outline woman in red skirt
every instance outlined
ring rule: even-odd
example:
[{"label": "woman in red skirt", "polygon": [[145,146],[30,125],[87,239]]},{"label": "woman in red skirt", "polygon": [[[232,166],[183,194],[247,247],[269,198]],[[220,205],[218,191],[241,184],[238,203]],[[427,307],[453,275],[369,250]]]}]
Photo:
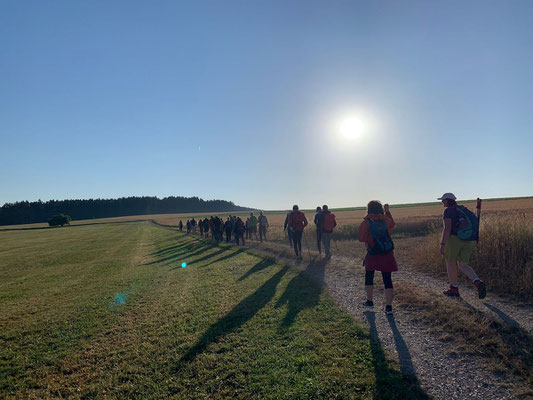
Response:
[{"label": "woman in red skirt", "polygon": [[393,252],[394,246],[390,234],[390,230],[396,225],[389,210],[389,204],[382,205],[380,201],[370,201],[367,206],[367,213],[358,231],[358,240],[365,243],[367,251],[364,262],[365,270],[365,286],[367,301],[363,304],[369,307],[373,307],[373,283],[375,271],[380,271],[382,275],[385,288],[386,307],[385,312],[392,315],[393,287],[391,273],[398,270],[397,264]]}]

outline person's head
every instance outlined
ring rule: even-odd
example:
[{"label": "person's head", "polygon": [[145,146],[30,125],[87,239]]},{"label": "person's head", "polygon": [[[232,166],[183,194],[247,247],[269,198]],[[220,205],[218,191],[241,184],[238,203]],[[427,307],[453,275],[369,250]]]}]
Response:
[{"label": "person's head", "polygon": [[449,192],[448,193],[444,193],[438,200],[441,200],[443,204],[444,207],[451,207],[457,205],[456,201],[456,197],[453,193]]},{"label": "person's head", "polygon": [[319,207],[316,207],[316,212],[320,212],[321,211],[321,207],[317,206]]},{"label": "person's head", "polygon": [[322,208],[323,211],[326,212],[328,211],[328,206],[327,205],[323,205]]},{"label": "person's head", "polygon": [[263,211],[260,211],[260,215],[262,216],[263,215]]},{"label": "person's head", "polygon": [[253,213],[252,211],[250,214],[250,215],[252,218],[254,214]]},{"label": "person's head", "polygon": [[384,212],[383,207],[381,202],[376,200],[371,200],[367,205],[367,213],[370,214],[384,214]]},{"label": "person's head", "polygon": [[299,210],[299,209],[298,205],[293,205],[293,209],[292,207],[293,211],[295,211]]}]

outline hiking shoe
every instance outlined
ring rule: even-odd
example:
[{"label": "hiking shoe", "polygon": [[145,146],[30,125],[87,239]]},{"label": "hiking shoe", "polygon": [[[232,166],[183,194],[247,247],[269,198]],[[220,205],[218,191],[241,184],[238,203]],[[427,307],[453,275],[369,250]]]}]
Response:
[{"label": "hiking shoe", "polygon": [[443,292],[444,295],[454,297],[458,297],[460,296],[458,287],[454,287],[450,286],[451,287],[447,290]]},{"label": "hiking shoe", "polygon": [[364,306],[369,307],[373,307],[374,305],[373,301],[368,300],[364,302],[363,305]]},{"label": "hiking shoe", "polygon": [[385,313],[388,315],[392,315],[393,314],[393,310],[391,305],[386,305],[385,309]]},{"label": "hiking shoe", "polygon": [[478,293],[479,300],[480,299],[484,299],[486,296],[486,286],[484,282],[480,280],[476,280],[474,283],[475,287],[476,286]]}]

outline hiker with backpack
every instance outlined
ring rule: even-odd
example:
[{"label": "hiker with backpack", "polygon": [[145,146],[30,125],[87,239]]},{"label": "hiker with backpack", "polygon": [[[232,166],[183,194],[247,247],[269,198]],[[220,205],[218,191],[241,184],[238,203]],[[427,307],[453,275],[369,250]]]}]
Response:
[{"label": "hiker with backpack", "polygon": [[206,216],[203,221],[204,230],[205,238],[208,239],[209,237],[209,231],[210,227],[209,225],[209,221]]},{"label": "hiker with backpack", "polygon": [[321,231],[321,238],[324,245],[326,260],[329,260],[331,257],[331,252],[330,247],[332,235],[333,231],[337,224],[336,219],[334,214],[330,212],[327,205],[323,205],[322,210],[319,217],[317,227],[319,227]]},{"label": "hiker with backpack", "polygon": [[460,296],[458,282],[458,270],[460,270],[473,281],[478,293],[478,297],[482,299],[486,297],[486,285],[480,279],[472,268],[468,264],[474,248],[474,241],[478,240],[479,230],[479,221],[475,214],[463,206],[457,204],[455,195],[452,193],[445,193],[437,200],[441,200],[445,209],[443,216],[443,228],[440,245],[440,252],[444,257],[446,264],[450,288],[442,293],[448,296]]},{"label": "hiker with backpack", "polygon": [[291,230],[289,226],[289,220],[290,212],[288,212],[284,223],[284,232],[287,232],[289,243],[290,248],[294,247],[293,246],[292,234]]},{"label": "hiker with backpack", "polygon": [[183,223],[181,219],[179,222],[179,229],[181,233],[183,229]]},{"label": "hiker with backpack", "polygon": [[267,218],[263,213],[261,210],[260,215],[258,218],[259,232],[259,238],[262,243],[263,239],[264,236],[265,241],[267,241],[267,238],[266,233],[269,226],[269,224]]},{"label": "hiker with backpack", "polygon": [[289,216],[289,227],[292,231],[292,237],[294,248],[295,253],[297,258],[302,259],[302,246],[301,242],[304,229],[308,224],[305,214],[299,211],[298,205],[294,205],[292,211]]},{"label": "hiker with backpack", "polygon": [[358,241],[365,243],[367,251],[363,264],[365,268],[365,289],[367,299],[363,306],[373,307],[373,283],[375,270],[381,272],[385,288],[385,296],[386,302],[385,313],[392,314],[393,289],[392,278],[392,273],[398,270],[397,264],[393,253],[394,245],[391,238],[390,231],[395,225],[394,220],[390,212],[388,203],[383,206],[380,201],[372,200],[367,205],[367,213],[358,230]]},{"label": "hiker with backpack", "polygon": [[204,225],[202,220],[201,218],[198,222],[198,226],[200,231],[200,236],[203,237],[204,229]]},{"label": "hiker with backpack", "polygon": [[189,234],[190,234],[191,230],[191,225],[190,220],[187,220],[186,225],[186,233]]},{"label": "hiker with backpack", "polygon": [[249,221],[249,225],[250,239],[252,238],[252,234],[254,235],[256,240],[260,240],[259,239],[257,235],[257,227],[258,221],[257,216],[256,218],[252,212],[250,215]]},{"label": "hiker with backpack", "polygon": [[236,244],[239,245],[239,239],[243,240],[242,241],[242,244],[244,247],[245,243],[244,235],[246,227],[244,223],[240,217],[237,217],[236,221],[234,225],[234,235]]},{"label": "hiker with backpack", "polygon": [[231,220],[231,217],[228,217],[224,225],[224,228],[226,236],[226,243],[230,243],[231,239],[231,235],[233,228],[233,224]]},{"label": "hiker with backpack", "polygon": [[316,233],[317,247],[320,255],[322,254],[321,249],[322,233],[322,229],[320,226],[319,222],[322,211],[321,207],[318,206],[316,209],[316,213],[314,218],[314,222],[316,229]]},{"label": "hiker with backpack", "polygon": [[196,234],[196,230],[197,224],[196,219],[195,221],[194,216],[191,221],[191,225],[192,233],[195,234]]}]

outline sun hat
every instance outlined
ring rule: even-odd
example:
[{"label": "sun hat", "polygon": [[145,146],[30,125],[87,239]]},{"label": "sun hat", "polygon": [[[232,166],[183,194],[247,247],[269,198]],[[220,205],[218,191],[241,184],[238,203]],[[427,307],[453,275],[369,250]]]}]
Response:
[{"label": "sun hat", "polygon": [[455,195],[453,193],[447,192],[449,193],[445,193],[439,198],[436,200],[443,200],[448,199],[455,200],[457,199]]}]

